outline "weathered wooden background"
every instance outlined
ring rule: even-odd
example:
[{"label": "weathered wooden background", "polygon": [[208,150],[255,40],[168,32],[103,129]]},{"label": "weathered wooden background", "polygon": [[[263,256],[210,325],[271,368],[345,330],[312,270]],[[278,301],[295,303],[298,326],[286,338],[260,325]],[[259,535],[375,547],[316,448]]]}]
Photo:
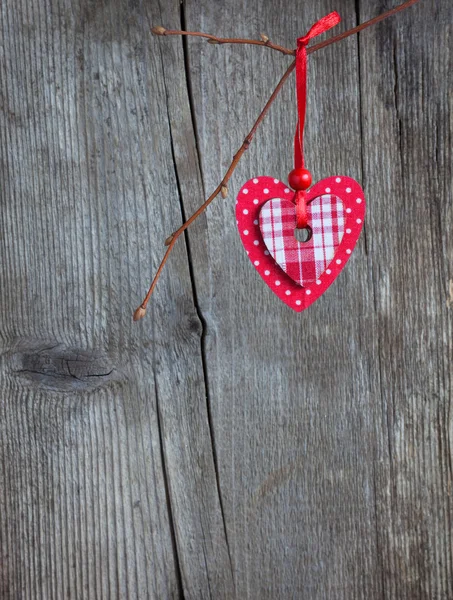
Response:
[{"label": "weathered wooden background", "polygon": [[368,201],[366,224],[357,251],[335,285],[305,313],[295,314],[272,295],[248,262],[235,229],[234,196],[249,176],[265,174],[285,178],[292,164],[291,138],[295,122],[293,82],[283,91],[234,176],[227,201],[218,199],[176,247],[143,322],[130,319],[164,253],[163,240],[212,192],[290,59],[264,48],[213,46],[202,40],[151,37],[150,25],[256,38],[261,31],[289,47],[316,20],[335,8],[343,15],[339,32],[395,6],[399,0],[246,0],[3,0],[1,4],[0,73],[0,599],[122,598],[403,600],[453,599],[452,495],[453,225],[452,182],[452,1],[424,1],[393,19],[311,56],[306,161],[317,178],[344,172],[363,181]]}]

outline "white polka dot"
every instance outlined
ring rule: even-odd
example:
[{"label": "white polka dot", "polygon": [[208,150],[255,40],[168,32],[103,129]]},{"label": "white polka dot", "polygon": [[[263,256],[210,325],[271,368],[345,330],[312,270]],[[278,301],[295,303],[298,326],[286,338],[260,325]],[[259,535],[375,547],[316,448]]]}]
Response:
[{"label": "white polka dot", "polygon": [[276,280],[275,283],[276,286],[280,286],[281,282],[278,280]]},{"label": "white polka dot", "polygon": [[249,251],[246,251],[247,255],[249,255]]},{"label": "white polka dot", "polygon": [[258,183],[258,179],[256,178],[254,178],[253,181],[254,184],[257,184]]},{"label": "white polka dot", "polygon": [[269,255],[269,251],[267,250],[265,250],[264,253],[267,257]]},{"label": "white polka dot", "polygon": [[300,306],[301,304],[301,300],[297,300],[296,303],[296,305]]},{"label": "white polka dot", "polygon": [[268,194],[269,193],[269,189],[268,188],[264,188],[263,192],[265,193],[263,194]]},{"label": "white polka dot", "polygon": [[330,193],[331,192],[331,188],[327,187],[325,190],[326,193]]},{"label": "white polka dot", "polygon": [[342,260],[341,262],[341,259],[337,259],[336,262],[337,264],[341,264]]},{"label": "white polka dot", "polygon": [[237,205],[238,204],[238,200],[236,200],[235,204]]},{"label": "white polka dot", "polygon": [[337,177],[335,181],[338,183],[342,182],[341,181],[341,178],[339,177]]},{"label": "white polka dot", "polygon": [[279,180],[278,179],[274,179],[274,183],[277,184],[279,183]]},{"label": "white polka dot", "polygon": [[346,252],[347,254],[351,254],[352,250],[351,249],[347,249]]},{"label": "white polka dot", "polygon": [[362,221],[359,217],[356,221],[359,225]]},{"label": "white polka dot", "polygon": [[289,192],[290,194],[290,189],[289,188],[285,188],[284,191],[284,193],[288,194]]},{"label": "white polka dot", "polygon": [[311,294],[311,290],[309,289],[306,290],[306,295],[310,295]]},{"label": "white polka dot", "polygon": [[290,290],[286,290],[285,293],[287,296],[291,295],[291,291]]},{"label": "white polka dot", "polygon": [[361,198],[357,198],[356,201],[359,205],[362,201],[362,199]]},{"label": "white polka dot", "polygon": [[269,272],[271,271],[267,270],[263,273],[267,276],[271,273]]},{"label": "white polka dot", "polygon": [[259,200],[258,199],[254,199],[253,202],[256,206],[259,202]]},{"label": "white polka dot", "polygon": [[316,284],[319,285],[321,284],[321,280],[316,280]]},{"label": "white polka dot", "polygon": [[351,229],[349,227],[347,230],[346,228],[346,233],[349,234],[351,233]]},{"label": "white polka dot", "polygon": [[238,220],[236,220],[236,224],[238,224]]},{"label": "white polka dot", "polygon": [[329,269],[328,269],[325,271],[327,272],[325,273],[330,275],[331,274],[331,270]]},{"label": "white polka dot", "polygon": [[347,193],[351,193],[352,190],[349,186],[347,189],[346,187],[346,191]]},{"label": "white polka dot", "polygon": [[351,208],[346,208],[346,213],[349,213],[347,214],[351,213]]},{"label": "white polka dot", "polygon": [[259,223],[259,221],[258,220],[254,220],[253,223],[254,225],[258,225]]},{"label": "white polka dot", "polygon": [[260,262],[259,264],[259,261],[254,261],[254,265],[257,266],[259,266]]},{"label": "white polka dot", "polygon": [[243,190],[243,194],[248,194],[248,189],[246,188],[244,189]]},{"label": "white polka dot", "polygon": [[243,212],[243,214],[247,215],[249,213],[248,209],[244,209]]},{"label": "white polka dot", "polygon": [[248,230],[244,230],[243,233],[244,235],[248,235],[249,233],[249,231]]},{"label": "white polka dot", "polygon": [[255,246],[258,246],[259,245],[259,241],[258,240],[254,240],[254,242],[253,242]]}]

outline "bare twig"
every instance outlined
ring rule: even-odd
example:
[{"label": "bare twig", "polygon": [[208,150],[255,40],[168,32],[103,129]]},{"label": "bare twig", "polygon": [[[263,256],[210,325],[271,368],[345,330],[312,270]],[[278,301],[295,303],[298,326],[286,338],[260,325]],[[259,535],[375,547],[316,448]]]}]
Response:
[{"label": "bare twig", "polygon": [[220,194],[225,198],[227,193],[227,184],[242,156],[249,146],[254,136],[257,129],[264,118],[273,102],[289,76],[295,67],[295,61],[293,61],[279,82],[258,118],[240,148],[234,156],[231,164],[221,182],[214,191],[189,219],[175,232],[166,239],[165,243],[168,247],[148,292],[144,300],[138,309],[134,312],[134,320],[140,320],[145,314],[146,310],[146,306],[153,292],[163,268],[174,245],[179,237],[196,219],[200,214],[204,212],[211,202]]},{"label": "bare twig", "polygon": [[295,55],[295,50],[286,48],[280,45],[272,43],[265,34],[260,34],[261,40],[234,38],[221,38],[210,34],[199,32],[193,32],[178,30],[170,30],[160,26],[151,28],[151,30],[155,35],[168,36],[176,35],[207,38],[208,43],[221,45],[222,44],[234,44],[253,45],[264,46],[280,52],[286,55]]},{"label": "bare twig", "polygon": [[[165,243],[168,247],[147,294],[141,305],[137,308],[134,314],[134,321],[145,317],[147,304],[153,292],[161,273],[176,242],[180,236],[206,209],[219,194],[226,198],[228,190],[227,184],[245,151],[248,149],[257,130],[277,96],[295,67],[295,61],[293,61],[288,68],[279,82],[243,143],[233,158],[233,160],[221,182],[214,191],[189,219],[176,231],[168,237]],[[261,35],[262,41],[226,38],[219,38],[213,35],[196,32],[169,30],[162,27],[156,27],[151,30],[157,35],[186,35],[206,38],[220,44],[225,43],[248,44],[267,46],[288,55],[293,55],[295,51],[270,43],[265,35]],[[309,54],[342,40],[384,20],[415,4],[419,0],[408,0],[402,4],[376,17],[338,35],[312,46],[307,49],[307,53]]]}]

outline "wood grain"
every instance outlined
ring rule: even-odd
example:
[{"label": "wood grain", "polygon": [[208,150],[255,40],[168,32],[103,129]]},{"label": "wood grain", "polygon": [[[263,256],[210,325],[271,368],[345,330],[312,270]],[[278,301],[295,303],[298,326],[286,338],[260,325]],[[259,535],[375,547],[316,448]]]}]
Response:
[{"label": "wood grain", "polygon": [[208,31],[223,36],[258,37],[261,32],[288,47],[320,17],[336,8],[343,17],[339,32],[380,13],[394,4],[345,0],[239,2],[110,0],[5,0],[0,8],[0,599],[121,598],[403,600],[453,599],[452,522],[452,239],[451,2],[421,3],[403,14],[310,57],[306,145],[307,164],[316,178],[343,172],[363,182],[369,203],[365,230],[355,254],[335,285],[305,313],[297,314],[279,303],[250,266],[235,229],[234,197],[243,182],[256,174],[285,178],[290,168],[295,99],[291,84],[278,99],[232,179],[227,200],[218,199],[177,244],[143,321],[133,325],[131,315],[164,253],[164,241],[215,187],[290,59],[256,47],[213,46],[200,39],[154,38],[148,32],[152,25]]},{"label": "wood grain", "polygon": [[[180,598],[184,587],[189,597],[209,598],[209,585],[228,587],[231,576],[217,489],[205,393],[200,341],[201,329],[194,302],[186,248],[181,243],[154,299],[152,318],[140,328],[132,324],[129,314],[143,283],[160,258],[165,232],[174,229],[182,222],[161,50],[149,34],[149,25],[162,17],[158,5],[118,2],[30,2],[2,2],[1,115],[2,195],[1,204],[1,344],[2,366],[0,505],[1,598]],[[179,3],[166,4],[166,20],[179,20]],[[193,138],[190,120],[177,123],[181,134]],[[184,64],[181,47],[174,65],[184,77]]]},{"label": "wood grain", "polygon": [[[212,298],[207,309],[206,360],[220,478],[229,541],[239,598],[351,598],[354,588],[374,599],[380,594],[373,487],[374,424],[369,373],[372,369],[374,345],[365,338],[362,322],[373,313],[372,291],[367,272],[363,237],[353,259],[333,290],[302,316],[279,304],[246,262],[235,227],[232,203],[218,203],[208,212],[210,247],[207,265],[198,257],[194,238],[189,232],[198,297]],[[218,161],[225,164],[274,83],[265,73],[283,72],[281,58],[243,48],[242,53],[200,45],[193,40],[190,61],[203,169],[209,190],[218,176]],[[310,94],[306,138],[306,163],[316,178],[341,172],[361,179],[360,99],[357,38],[310,57]],[[196,3],[188,3],[188,29],[203,20],[203,30],[212,31],[219,22],[225,23],[220,35],[250,37],[261,30],[283,44],[289,44],[332,8],[328,2],[306,3],[300,11],[297,6],[247,4],[242,13],[235,3],[225,3],[223,9],[213,5],[209,12]],[[233,198],[243,182],[253,176],[268,175],[285,178],[291,167],[291,141],[295,123],[293,87],[284,91],[230,185]],[[214,152],[212,146],[223,118],[236,123]],[[356,11],[343,11],[343,29],[356,25]],[[212,297],[206,282],[210,280],[216,296]],[[335,127],[320,127],[320,123],[335,123]],[[216,51],[216,66],[209,55]],[[226,19],[235,10],[234,22]]]},{"label": "wood grain", "polygon": [[[378,27],[360,39],[361,59],[363,134],[367,152],[364,156],[364,175],[368,189],[380,191],[379,200],[369,204],[367,235],[370,261],[369,266],[373,281],[376,316],[375,330],[379,332],[379,409],[383,416],[377,445],[376,498],[379,547],[381,551],[383,593],[390,598],[453,598],[451,503],[452,472],[451,468],[452,334],[451,310],[447,306],[449,282],[452,278],[453,248],[451,234],[453,225],[451,136],[451,74],[448,69],[452,56],[448,43],[452,13],[451,5],[422,3],[397,21]],[[370,13],[365,2],[359,18],[366,18]]]},{"label": "wood grain", "polygon": [[[426,88],[402,87],[420,68],[420,80],[440,62],[447,68],[448,60],[439,40],[432,48],[437,24],[451,20],[451,7],[444,6],[443,14],[433,15],[428,5],[360,36],[310,58],[310,98],[307,129],[307,163],[316,177],[345,172],[364,181],[372,215],[354,259],[329,293],[306,313],[297,316],[277,304],[243,256],[234,225],[233,207],[218,203],[208,212],[209,256],[197,256],[195,235],[190,237],[198,299],[207,323],[206,358],[223,503],[238,592],[240,598],[448,598],[450,577],[449,434],[451,425],[447,406],[451,398],[451,331],[444,284],[451,275],[451,245],[447,242],[451,193],[443,187],[442,214],[435,222],[436,232],[422,217],[426,210],[420,201],[418,221],[413,221],[410,207],[419,199],[416,177],[410,194],[406,175],[398,169],[400,130],[388,126],[400,109],[395,104],[394,56],[400,62],[398,100],[415,120],[424,114],[425,140],[436,127],[443,128],[435,143],[444,160],[443,172],[428,168],[432,186],[450,181],[446,91],[452,77],[443,72],[443,109],[429,120],[423,108],[432,96],[426,97]],[[224,165],[260,106],[271,83],[262,73],[278,73],[279,58],[250,49],[210,48],[192,40],[190,66],[200,153],[208,191],[218,179],[218,162]],[[319,17],[336,7],[341,11],[345,28],[391,7],[369,3],[356,14],[350,3],[306,3],[302,5],[249,3],[241,8],[234,2],[207,7],[188,2],[187,27],[246,37],[263,30],[274,41],[288,45]],[[231,190],[233,198],[243,181],[254,175],[287,176],[294,119],[292,93],[288,90],[276,105],[236,176]],[[405,251],[387,254],[392,246],[387,234],[401,250],[404,221],[417,228],[417,278]],[[396,410],[406,414],[412,444],[399,440],[399,456],[389,453],[389,440],[397,431],[389,431]],[[431,312],[438,322],[430,324],[429,343],[426,347],[426,301],[420,286],[428,266],[433,286]],[[406,131],[406,140],[426,164],[432,155],[419,133]],[[425,441],[414,393],[431,412],[432,438]],[[436,500],[435,509],[422,500],[416,485],[426,485],[419,474],[429,460],[429,491]],[[213,147],[221,121],[235,124]],[[401,44],[388,47],[394,31],[401,31]],[[383,271],[393,272],[391,288],[381,277]],[[436,275],[431,260],[449,267]],[[433,239],[443,240],[443,248],[433,252]],[[418,444],[423,448],[425,459],[413,452]],[[420,67],[415,56],[430,55]],[[383,88],[392,101],[381,102]],[[381,47],[391,54],[386,65]],[[419,353],[422,370],[412,358]],[[397,485],[400,497],[390,495]],[[444,407],[439,415],[439,397]]]}]

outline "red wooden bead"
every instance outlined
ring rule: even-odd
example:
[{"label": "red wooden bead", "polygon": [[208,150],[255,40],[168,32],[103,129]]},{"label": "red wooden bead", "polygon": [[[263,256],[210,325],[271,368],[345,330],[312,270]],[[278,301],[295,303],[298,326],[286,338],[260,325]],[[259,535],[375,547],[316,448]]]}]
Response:
[{"label": "red wooden bead", "polygon": [[289,185],[295,190],[307,190],[310,186],[312,182],[312,177],[310,173],[307,169],[301,168],[296,168],[289,173],[288,178]]}]

